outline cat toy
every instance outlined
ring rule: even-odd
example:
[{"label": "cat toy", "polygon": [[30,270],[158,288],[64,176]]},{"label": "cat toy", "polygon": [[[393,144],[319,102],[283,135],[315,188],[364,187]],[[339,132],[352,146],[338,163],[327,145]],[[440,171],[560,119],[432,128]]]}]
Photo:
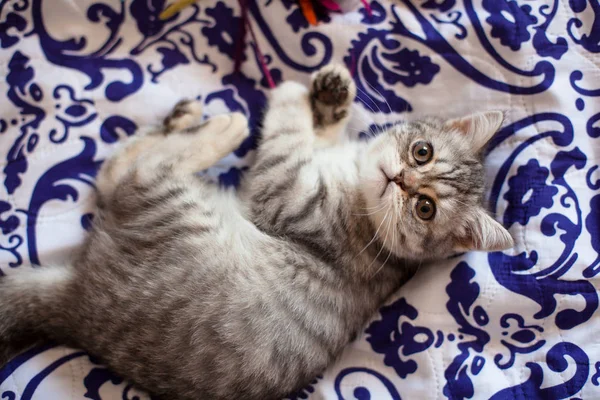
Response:
[{"label": "cat toy", "polygon": [[[307,21],[312,25],[317,25],[317,17],[313,3],[317,3],[327,10],[335,12],[341,11],[341,7],[333,0],[298,0],[299,5],[302,12]],[[169,5],[160,15],[160,20],[166,20],[182,10],[198,1],[199,0],[177,0]],[[360,0],[365,8],[368,15],[372,17],[372,9],[367,0]]]},{"label": "cat toy", "polygon": [[[274,88],[275,84],[264,56],[261,51],[252,26],[248,17],[249,11],[248,1],[254,0],[238,0],[240,5],[242,22],[240,29],[239,39],[237,43],[234,58],[234,70],[237,74],[240,70],[243,57],[243,51],[246,40],[247,33],[249,32],[252,40],[251,45],[255,54],[266,81],[270,88]],[[303,15],[309,24],[314,26],[318,24],[317,12],[314,5],[316,5],[322,10],[329,12],[342,12],[341,7],[333,0],[297,0],[301,11]],[[176,0],[165,8],[158,17],[162,20],[169,19],[187,7],[197,2],[199,0]],[[372,16],[372,9],[367,0],[360,0],[369,16]]]},{"label": "cat toy", "polygon": [[185,8],[197,2],[197,0],[177,0],[171,4],[164,9],[159,16],[160,20],[165,20],[170,18]]}]

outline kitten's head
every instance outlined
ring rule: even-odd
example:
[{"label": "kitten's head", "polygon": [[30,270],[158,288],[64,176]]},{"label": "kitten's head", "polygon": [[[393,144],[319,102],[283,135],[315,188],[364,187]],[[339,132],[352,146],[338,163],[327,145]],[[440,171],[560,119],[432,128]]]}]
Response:
[{"label": "kitten's head", "polygon": [[501,126],[503,121],[503,113],[492,111],[446,121],[431,119],[397,125],[380,135],[371,142],[361,166],[361,187],[370,219],[385,247],[400,257],[416,259],[435,259],[470,250],[485,251],[495,251],[513,247],[513,239],[507,231],[487,213],[483,206],[484,182],[483,150],[490,139]]}]

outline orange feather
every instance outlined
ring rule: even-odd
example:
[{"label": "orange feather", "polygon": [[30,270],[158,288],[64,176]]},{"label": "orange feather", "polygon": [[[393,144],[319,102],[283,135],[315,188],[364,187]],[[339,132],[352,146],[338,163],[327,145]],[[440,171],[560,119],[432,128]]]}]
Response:
[{"label": "orange feather", "polygon": [[311,25],[317,25],[317,19],[315,11],[311,0],[299,0],[300,7],[304,16]]}]

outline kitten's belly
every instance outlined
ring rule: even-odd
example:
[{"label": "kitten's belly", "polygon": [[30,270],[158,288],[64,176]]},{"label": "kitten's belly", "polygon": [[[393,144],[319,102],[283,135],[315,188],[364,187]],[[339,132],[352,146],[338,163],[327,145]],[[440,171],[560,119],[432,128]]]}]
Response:
[{"label": "kitten's belly", "polygon": [[[273,240],[252,226],[239,226],[235,233],[222,229],[211,234],[184,238],[171,238],[156,246],[162,249],[159,255],[154,248],[138,249],[132,254],[91,251],[87,255],[88,265],[78,270],[79,277],[71,288],[73,298],[79,299],[78,308],[70,315],[72,336],[78,338],[77,344],[103,360],[114,370],[155,393],[170,392],[175,387],[187,388],[192,398],[215,388],[226,393],[237,386],[257,386],[257,382],[278,382],[270,390],[277,390],[278,396],[293,390],[309,381],[325,367],[349,339],[343,316],[316,306],[313,299],[329,290],[312,275],[315,262],[305,255],[301,255],[281,241]],[[113,246],[118,249],[119,243],[115,239]],[[252,392],[243,398],[254,398]],[[226,381],[222,377],[236,377]]]}]

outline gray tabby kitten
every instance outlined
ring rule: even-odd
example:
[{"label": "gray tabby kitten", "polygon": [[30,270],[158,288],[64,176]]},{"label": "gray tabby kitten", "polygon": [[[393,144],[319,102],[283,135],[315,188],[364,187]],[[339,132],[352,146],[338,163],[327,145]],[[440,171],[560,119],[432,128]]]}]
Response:
[{"label": "gray tabby kitten", "polygon": [[111,368],[162,399],[276,399],[302,387],[328,366],[357,334],[385,299],[414,273],[418,264],[468,250],[501,250],[514,244],[508,232],[486,213],[481,204],[484,188],[483,147],[502,124],[503,113],[488,112],[448,121],[432,119],[395,126],[368,142],[345,142],[341,140],[356,90],[347,69],[329,65],[314,75],[310,89],[288,81],[272,91],[255,164],[248,174],[238,197],[195,175],[238,147],[249,134],[244,116],[237,114],[218,116],[203,124],[199,122],[200,106],[191,102],[179,103],[160,130],[137,137],[104,164],[97,179],[98,210],[90,236],[70,266],[33,268],[0,278],[0,348],[29,335],[40,335],[84,349],[97,356]]}]

